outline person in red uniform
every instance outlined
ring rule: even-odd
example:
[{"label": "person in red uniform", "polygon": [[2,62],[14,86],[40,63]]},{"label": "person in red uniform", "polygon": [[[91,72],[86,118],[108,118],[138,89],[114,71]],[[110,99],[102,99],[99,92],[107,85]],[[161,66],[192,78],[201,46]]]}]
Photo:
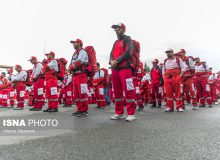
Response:
[{"label": "person in red uniform", "polygon": [[4,107],[7,107],[8,105],[7,100],[8,102],[9,97],[9,93],[8,86],[9,81],[6,77],[6,73],[4,72],[2,72],[0,76],[0,89],[2,96],[2,100],[0,105]]},{"label": "person in red uniform", "polygon": [[72,43],[75,50],[74,54],[73,54],[71,62],[69,67],[69,71],[72,73],[73,91],[74,97],[76,104],[77,111],[71,114],[74,116],[80,117],[83,116],[88,116],[88,77],[87,72],[88,58],[88,54],[83,47],[83,43],[82,40],[78,39],[74,40],[69,42]]},{"label": "person in red uniform", "polygon": [[46,96],[48,100],[48,108],[42,111],[45,112],[58,112],[58,79],[56,75],[56,74],[59,70],[57,60],[55,58],[55,53],[51,51],[52,52],[50,52],[44,55],[48,56],[47,57],[47,63],[44,65],[43,70],[43,74],[45,78],[46,84]]},{"label": "person in red uniform", "polygon": [[163,79],[162,75],[162,71],[158,64],[159,62],[159,60],[157,59],[155,59],[152,61],[153,67],[151,70],[151,74],[150,72],[151,77],[152,93],[152,106],[150,107],[155,108],[157,105],[158,102],[158,108],[162,107],[161,106],[162,98],[162,91],[163,93],[162,84]]},{"label": "person in red uniform", "polygon": [[199,57],[196,57],[195,60],[195,70],[194,83],[196,88],[197,94],[200,104],[199,108],[200,107],[205,107],[205,105],[206,99],[209,106],[210,107],[212,107],[212,100],[210,94],[210,87],[208,83],[207,84],[208,76],[208,67],[206,63],[202,62],[201,62]]},{"label": "person in red uniform", "polygon": [[34,100],[33,108],[29,109],[31,111],[41,111],[43,106],[45,102],[44,91],[44,82],[43,71],[43,67],[42,63],[38,62],[36,57],[34,56],[30,56],[32,57],[28,60],[34,65],[33,70],[31,76],[31,80],[33,83]]},{"label": "person in red uniform", "polygon": [[215,74],[216,73],[212,73],[212,68],[209,68],[209,70],[208,75],[209,75],[208,79],[208,83],[210,87],[210,94],[212,99],[212,103],[214,104],[218,104],[217,91],[217,85],[216,81],[217,83],[217,78]]},{"label": "person in red uniform", "polygon": [[97,63],[98,70],[95,74],[93,78],[93,84],[95,91],[95,95],[96,97],[97,107],[95,108],[102,109],[106,107],[106,103],[104,93],[104,74],[105,74],[103,70],[100,69],[100,65],[101,64]]},{"label": "person in red uniform", "polygon": [[183,104],[181,92],[181,79],[185,71],[185,67],[183,61],[179,58],[174,56],[174,53],[172,49],[169,49],[164,52],[166,53],[168,58],[166,59],[165,59],[163,68],[164,80],[164,85],[166,93],[166,112],[173,112],[174,108],[174,98],[176,102],[176,108],[178,112],[183,112],[183,108],[182,110]]},{"label": "person in red uniform", "polygon": [[191,100],[192,100],[193,110],[196,110],[197,108],[197,102],[195,89],[193,79],[195,72],[195,66],[194,62],[192,58],[186,56],[186,51],[183,49],[182,48],[179,52],[180,58],[183,60],[186,70],[184,74],[182,79],[183,89],[183,94],[185,95],[186,101],[189,105]]},{"label": "person in red uniform", "polygon": [[25,82],[27,78],[27,72],[24,71],[20,65],[16,65],[15,68],[15,69],[17,72],[17,74],[15,75],[11,75],[11,79],[12,83],[14,83],[17,94],[17,107],[13,109],[18,110],[22,110],[24,108],[25,94],[26,85]]},{"label": "person in red uniform", "polygon": [[149,90],[152,90],[148,88],[150,87],[149,86],[151,82],[151,78],[149,73],[146,73],[142,79],[141,80],[141,92],[142,90],[141,94],[143,98],[143,102],[145,103],[146,107],[149,102],[151,98],[150,99],[150,94]]},{"label": "person in red uniform", "polygon": [[66,70],[66,74],[64,82],[65,88],[65,103],[64,107],[72,107],[73,101],[73,96],[72,89],[73,91],[72,82],[72,75],[67,71]]},{"label": "person in red uniform", "polygon": [[[112,71],[112,81],[113,85],[116,104],[115,105],[115,115],[111,117],[111,120],[116,120],[125,118],[124,115],[124,98],[125,98],[127,111],[128,117],[127,115],[126,121],[131,121],[135,120],[135,115],[134,117],[136,107],[135,102],[135,90],[132,77],[132,70],[130,66],[131,58],[132,51],[133,47],[131,39],[129,36],[125,35],[126,28],[124,24],[123,23],[119,23],[115,25],[112,25],[112,27],[115,31],[117,35],[117,39],[114,44],[112,50],[110,54],[110,58],[109,63],[111,65]],[[123,90],[125,94],[125,97],[123,95]]]}]

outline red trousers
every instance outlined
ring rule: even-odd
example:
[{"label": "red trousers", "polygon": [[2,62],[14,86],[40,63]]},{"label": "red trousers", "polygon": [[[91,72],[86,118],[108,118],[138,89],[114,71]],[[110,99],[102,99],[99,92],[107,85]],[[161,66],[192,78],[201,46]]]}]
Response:
[{"label": "red trousers", "polygon": [[166,93],[166,107],[169,108],[173,109],[174,107],[174,99],[176,102],[176,109],[182,108],[183,106],[183,104],[181,92],[181,82],[180,71],[174,69],[174,70],[167,71],[165,72],[164,81],[164,85]]},{"label": "red trousers", "polygon": [[79,112],[83,112],[88,110],[88,83],[87,85],[88,81],[88,78],[86,73],[81,73],[83,74],[78,74],[73,76],[73,88],[74,96],[76,104],[77,109]]},{"label": "red trousers", "polygon": [[161,105],[162,99],[162,94],[163,90],[160,84],[151,84],[152,88],[152,104],[155,105],[157,104],[158,101],[158,105]]},{"label": "red trousers", "polygon": [[127,113],[129,115],[134,115],[135,113],[136,106],[135,103],[135,89],[132,77],[132,73],[131,69],[123,69],[121,70],[112,70],[112,82],[114,90],[115,100],[116,104],[115,105],[115,113],[118,114],[124,114],[124,99],[123,92],[124,90],[126,103]]},{"label": "red trousers", "polygon": [[72,90],[72,85],[70,84],[66,86],[65,87],[65,104],[68,105],[72,105],[73,103],[73,96],[72,92],[73,88]]},{"label": "red trousers", "polygon": [[24,106],[25,97],[25,93],[26,85],[22,82],[17,82],[15,87],[17,94],[17,107],[19,108],[23,108]]},{"label": "red trousers", "polygon": [[99,84],[99,85],[95,87],[95,92],[96,102],[99,107],[106,107],[106,103],[104,95],[104,88],[103,84]]},{"label": "red trousers", "polygon": [[205,105],[205,101],[207,100],[208,105],[211,105],[212,103],[211,95],[210,91],[210,87],[208,83],[207,85],[207,78],[203,77],[195,77],[194,83],[197,91],[197,95],[200,103],[200,105]]},{"label": "red trousers", "polygon": [[1,105],[5,107],[9,106],[8,105],[8,102],[7,104],[9,97],[9,90],[7,89],[3,89],[1,92],[2,96],[2,100]]},{"label": "red trousers", "polygon": [[191,103],[190,102],[192,99],[192,103],[195,108],[197,105],[197,100],[196,95],[195,88],[192,77],[184,77],[182,81],[183,87],[183,93],[185,96],[185,100],[186,98],[187,103]]},{"label": "red trousers", "polygon": [[48,99],[48,109],[54,109],[58,108],[58,87],[57,89],[58,83],[57,85],[58,81],[56,77],[52,77],[48,79],[46,79],[46,95]]},{"label": "red trousers", "polygon": [[135,92],[135,99],[137,104],[139,108],[144,108],[143,101],[141,93],[141,88],[140,83],[136,77],[134,77],[133,80],[134,80]]},{"label": "red trousers", "polygon": [[217,98],[218,100],[217,95],[217,87],[215,83],[209,84],[210,86],[210,92],[213,104],[215,102],[217,102]]},{"label": "red trousers", "polygon": [[45,102],[44,91],[44,79],[41,78],[39,79],[33,83],[34,91],[34,100],[35,98],[34,108],[42,109],[43,106]]}]

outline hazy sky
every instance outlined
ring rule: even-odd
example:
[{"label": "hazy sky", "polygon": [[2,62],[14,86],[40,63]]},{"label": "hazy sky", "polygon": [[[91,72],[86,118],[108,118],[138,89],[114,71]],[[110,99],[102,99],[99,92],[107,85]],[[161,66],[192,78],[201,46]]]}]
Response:
[{"label": "hazy sky", "polygon": [[24,69],[32,68],[32,65],[27,61],[31,55],[37,56],[40,61],[44,58],[44,45],[47,51],[54,51],[57,57],[64,57],[69,61],[74,50],[72,46],[69,42],[71,39],[80,38],[83,40],[85,46],[89,45],[93,45],[97,52],[97,58],[100,62],[102,67],[107,67],[109,53],[116,38],[115,32],[111,29],[111,25],[118,22],[123,22],[127,28],[127,35],[141,42],[141,59],[149,63],[155,58],[159,58],[163,61],[164,51],[168,48],[173,48],[175,52],[182,48],[186,50],[188,55],[198,56],[217,71],[220,70],[220,12],[218,0],[123,0],[34,0],[1,0],[0,9],[0,18],[1,22],[0,29],[0,64],[13,65],[18,64],[22,65]]}]

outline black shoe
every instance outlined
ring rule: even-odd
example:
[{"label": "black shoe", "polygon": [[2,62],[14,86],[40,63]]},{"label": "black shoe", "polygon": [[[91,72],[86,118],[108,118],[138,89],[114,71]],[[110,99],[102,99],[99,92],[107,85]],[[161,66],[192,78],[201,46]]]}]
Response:
[{"label": "black shoe", "polygon": [[77,112],[72,113],[72,116],[76,116],[81,112],[75,111]]},{"label": "black shoe", "polygon": [[30,109],[28,110],[31,111],[32,111],[36,108],[32,108]]},{"label": "black shoe", "polygon": [[50,114],[52,112],[58,112],[58,109],[56,108],[51,109],[49,110]]},{"label": "black shoe", "polygon": [[140,108],[140,107],[136,110],[139,111],[143,111],[144,109],[145,108]]},{"label": "black shoe", "polygon": [[72,105],[63,105],[63,107],[72,107]]},{"label": "black shoe", "polygon": [[205,107],[205,105],[201,105],[198,107]]},{"label": "black shoe", "polygon": [[156,108],[156,105],[154,103],[151,107],[150,105],[150,108]]},{"label": "black shoe", "polygon": [[37,108],[33,108],[32,112],[33,111],[41,111],[42,109]]},{"label": "black shoe", "polygon": [[161,104],[158,104],[157,108],[161,108]]},{"label": "black shoe", "polygon": [[88,112],[86,111],[82,112],[80,112],[77,114],[77,118],[78,117],[88,116]]},{"label": "black shoe", "polygon": [[49,109],[45,109],[47,110],[43,110],[43,112],[49,112],[51,110]]},{"label": "black shoe", "polygon": [[210,105],[207,107],[211,108],[214,106]]}]

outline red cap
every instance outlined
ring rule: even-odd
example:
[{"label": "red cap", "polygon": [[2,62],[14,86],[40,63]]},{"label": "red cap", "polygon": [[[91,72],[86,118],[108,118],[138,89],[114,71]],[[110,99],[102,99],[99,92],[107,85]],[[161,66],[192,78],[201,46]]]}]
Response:
[{"label": "red cap", "polygon": [[120,28],[126,30],[126,26],[122,23],[120,21],[120,23],[112,25],[111,28],[115,29]]},{"label": "red cap", "polygon": [[172,52],[173,54],[174,51],[170,48],[166,50],[165,53],[171,53]]},{"label": "red cap", "polygon": [[27,61],[36,60],[38,59],[34,56],[31,56],[29,60]]},{"label": "red cap", "polygon": [[53,51],[49,51],[51,52],[45,54],[46,56],[49,55],[53,55],[51,56],[55,57],[55,53]]},{"label": "red cap", "polygon": [[74,43],[77,42],[79,44],[83,45],[83,44],[82,40],[78,39],[74,40],[71,40],[70,43]]},{"label": "red cap", "polygon": [[186,53],[187,52],[183,49],[182,49],[178,52],[182,53]]},{"label": "red cap", "polygon": [[19,65],[15,65],[15,68],[21,68],[21,66]]}]

